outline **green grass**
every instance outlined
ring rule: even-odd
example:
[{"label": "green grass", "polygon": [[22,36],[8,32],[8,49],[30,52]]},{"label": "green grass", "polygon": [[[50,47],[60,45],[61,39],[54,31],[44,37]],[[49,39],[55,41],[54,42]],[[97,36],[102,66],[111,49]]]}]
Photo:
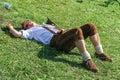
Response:
[{"label": "green grass", "polygon": [[[0,7],[0,28],[1,26],[0,33],[0,80],[119,80],[120,70],[120,53],[119,55],[120,47],[120,36],[119,38],[120,32],[120,14],[119,16],[120,11],[120,7],[118,3],[114,0],[82,0],[84,1],[76,0],[6,0],[6,2],[8,2],[12,4],[12,6],[9,10],[5,9],[1,4]],[[86,45],[89,52],[90,52],[93,59],[96,64],[100,70],[101,71],[97,74],[87,70],[81,66],[82,59],[81,56],[76,48],[75,49],[71,51],[71,54],[67,54],[63,52],[58,51],[51,47],[40,44],[33,40],[27,40],[18,38],[14,38],[5,27],[7,23],[11,23],[13,25],[19,30],[21,22],[26,19],[28,19],[36,21],[36,22],[41,24],[45,22],[47,16],[52,20],[59,26],[64,29],[77,27],[86,23],[94,23],[97,27],[99,31],[104,50],[107,53],[113,58],[113,62],[112,63],[104,61],[102,61],[94,57],[94,48],[88,38],[86,44]],[[4,1],[5,0],[1,0],[1,2]]]}]

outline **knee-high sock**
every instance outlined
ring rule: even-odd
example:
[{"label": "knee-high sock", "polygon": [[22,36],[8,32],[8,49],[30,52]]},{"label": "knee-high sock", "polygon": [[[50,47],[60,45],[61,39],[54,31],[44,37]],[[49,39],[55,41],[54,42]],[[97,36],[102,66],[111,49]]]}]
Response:
[{"label": "knee-high sock", "polygon": [[99,45],[95,47],[96,53],[100,54],[104,52],[103,51],[102,45]]},{"label": "knee-high sock", "polygon": [[88,61],[86,60],[91,59],[91,57],[88,51],[86,51],[82,53],[82,57],[84,61]]}]

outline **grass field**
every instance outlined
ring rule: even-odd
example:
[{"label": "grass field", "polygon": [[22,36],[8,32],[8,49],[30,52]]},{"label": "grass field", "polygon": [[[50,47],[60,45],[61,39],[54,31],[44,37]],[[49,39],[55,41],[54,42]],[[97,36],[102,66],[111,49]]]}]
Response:
[{"label": "grass field", "polygon": [[[120,15],[120,6],[119,4],[120,0],[0,0],[0,2],[4,2],[5,1],[13,5],[12,6],[9,10],[5,9],[0,3],[0,80],[120,80],[120,52],[119,54],[120,48]],[[113,58],[113,62],[112,63],[104,61],[102,61],[94,57],[94,49],[89,39],[86,40],[86,46],[92,57],[95,63],[99,69],[101,71],[98,73],[94,73],[85,69],[85,68],[81,66],[82,59],[80,54],[78,50],[76,48],[72,50],[70,54],[66,54],[65,52],[61,52],[56,50],[55,49],[48,46],[43,45],[33,40],[29,40],[17,38],[14,38],[5,27],[7,23],[10,23],[15,26],[16,29],[20,30],[21,26],[21,22],[26,19],[34,20],[35,21],[40,24],[44,23],[46,20],[48,16],[52,21],[53,21],[59,26],[64,29],[77,27],[82,25],[86,23],[92,23],[96,25],[99,31],[104,50],[107,54],[108,54]]]}]

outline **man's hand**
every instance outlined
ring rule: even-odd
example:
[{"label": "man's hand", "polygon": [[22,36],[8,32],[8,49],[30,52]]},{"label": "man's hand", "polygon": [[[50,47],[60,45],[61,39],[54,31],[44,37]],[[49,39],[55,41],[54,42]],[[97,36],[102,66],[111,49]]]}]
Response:
[{"label": "man's hand", "polygon": [[22,33],[18,31],[15,29],[14,28],[11,24],[7,24],[6,27],[7,28],[10,30],[10,34],[11,32],[13,36],[16,37],[21,37]]},{"label": "man's hand", "polygon": [[11,24],[7,24],[6,27],[6,28],[11,29],[13,29],[13,26]]}]

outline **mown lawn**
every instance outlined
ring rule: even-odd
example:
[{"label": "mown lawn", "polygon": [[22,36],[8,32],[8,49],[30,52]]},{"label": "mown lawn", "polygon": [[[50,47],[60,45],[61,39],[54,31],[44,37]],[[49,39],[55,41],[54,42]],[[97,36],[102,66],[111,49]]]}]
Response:
[{"label": "mown lawn", "polygon": [[[120,6],[119,4],[120,0],[1,0],[0,2],[4,2],[5,1],[13,5],[12,6],[9,10],[5,9],[0,3],[0,80],[119,80],[120,72],[120,55],[119,50],[120,52],[120,39],[119,34],[120,36]],[[77,27],[87,23],[94,23],[97,27],[99,31],[104,50],[104,51],[108,54],[113,58],[113,62],[111,64],[110,62],[102,61],[94,57],[94,49],[89,39],[86,40],[86,45],[89,52],[90,52],[93,59],[96,64],[100,70],[100,72],[98,73],[94,73],[85,69],[85,68],[81,66],[82,59],[80,54],[78,50],[76,48],[72,50],[70,54],[66,54],[65,52],[61,52],[56,50],[55,49],[48,46],[43,45],[33,40],[27,40],[18,38],[14,38],[5,27],[7,23],[10,23],[15,26],[16,29],[20,30],[21,26],[21,22],[26,19],[34,20],[35,21],[40,24],[44,23],[46,20],[48,16],[51,20],[52,20],[59,26],[64,29]]]}]

